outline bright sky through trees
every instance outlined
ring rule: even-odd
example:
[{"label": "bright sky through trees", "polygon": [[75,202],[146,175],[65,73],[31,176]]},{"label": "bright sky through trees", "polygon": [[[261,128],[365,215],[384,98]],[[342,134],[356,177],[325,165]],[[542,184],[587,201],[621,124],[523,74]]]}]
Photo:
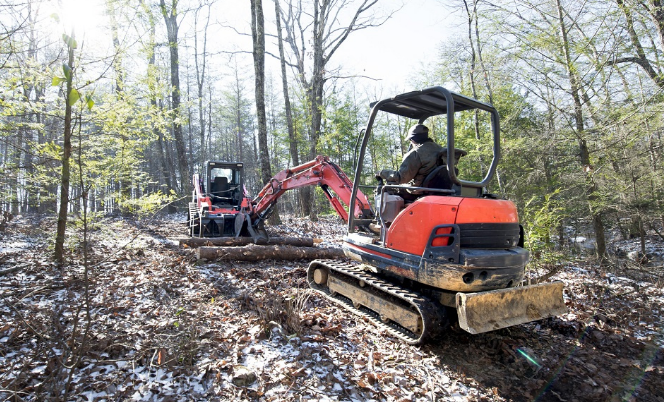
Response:
[{"label": "bright sky through trees", "polygon": [[99,0],[59,0],[47,3],[48,10],[48,14],[51,18],[53,29],[55,34],[60,34],[64,31],[70,33],[73,28],[78,38],[89,40],[96,40],[106,34],[105,30],[108,23],[105,15],[103,3]]},{"label": "bright sky through trees", "polygon": [[[355,32],[334,57],[332,65],[342,67],[343,75],[358,75],[380,80],[375,83],[384,90],[406,90],[409,77],[423,66],[434,63],[437,48],[464,21],[459,14],[450,14],[450,9],[435,0],[411,0],[403,3],[395,2],[384,10],[400,10],[382,26]],[[109,23],[104,0],[57,0],[46,3],[48,19],[54,34],[58,37],[65,31],[70,33],[73,26],[78,41],[86,46],[110,46]],[[219,12],[210,20],[221,25],[234,25],[240,32],[249,32],[250,10],[247,2],[232,0],[219,0],[214,8]],[[230,51],[245,50],[244,45],[250,46],[250,42],[229,29],[211,27],[211,30],[220,32],[212,36],[210,47]],[[265,7],[268,34],[274,33],[274,7]],[[182,18],[184,31],[191,23],[191,15]],[[268,38],[267,44],[269,52],[273,41]],[[246,21],[244,31],[238,21]],[[268,57],[267,64],[275,62]]]}]

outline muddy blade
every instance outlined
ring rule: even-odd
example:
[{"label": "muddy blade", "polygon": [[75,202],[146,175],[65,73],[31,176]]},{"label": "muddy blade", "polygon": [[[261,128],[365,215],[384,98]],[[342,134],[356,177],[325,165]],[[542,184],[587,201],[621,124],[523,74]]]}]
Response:
[{"label": "muddy blade", "polygon": [[563,287],[563,282],[550,283],[473,293],[457,293],[456,303],[460,327],[469,333],[476,334],[547,318],[565,313],[567,310],[565,306],[562,293]]}]

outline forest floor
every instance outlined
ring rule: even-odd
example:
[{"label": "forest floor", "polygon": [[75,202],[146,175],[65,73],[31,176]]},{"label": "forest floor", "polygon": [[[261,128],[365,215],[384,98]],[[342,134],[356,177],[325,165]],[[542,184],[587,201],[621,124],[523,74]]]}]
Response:
[{"label": "forest floor", "polygon": [[[177,240],[185,236],[184,215],[170,215],[149,222],[107,217],[95,223],[91,231],[88,270],[80,246],[81,228],[69,232],[68,264],[62,270],[51,261],[51,235],[56,223],[50,217],[24,216],[14,219],[0,235],[0,401],[70,400],[75,401],[339,400],[350,401],[664,401],[664,268],[661,262],[642,267],[622,261],[607,269],[582,260],[558,264],[554,279],[564,281],[567,315],[478,335],[450,330],[440,339],[421,347],[407,346],[309,291],[305,272],[308,262],[263,261],[258,263],[197,261],[193,250],[179,248]],[[319,222],[290,218],[270,230],[273,235],[306,235],[323,239],[321,246],[339,246],[345,228],[337,218],[321,218]],[[663,249],[664,243],[653,238],[648,246]]]}]

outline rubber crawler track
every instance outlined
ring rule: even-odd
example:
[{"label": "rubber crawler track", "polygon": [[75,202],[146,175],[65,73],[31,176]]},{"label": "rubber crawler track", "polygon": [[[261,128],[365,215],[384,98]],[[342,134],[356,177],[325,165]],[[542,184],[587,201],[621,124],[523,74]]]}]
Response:
[{"label": "rubber crawler track", "polygon": [[[307,273],[308,281],[311,288],[324,296],[328,299],[337,303],[353,313],[367,319],[377,326],[406,343],[413,345],[419,345],[436,336],[442,328],[443,320],[440,309],[432,302],[418,294],[401,288],[357,268],[347,263],[335,260],[315,260],[310,263]],[[356,308],[345,296],[331,295],[327,286],[316,284],[313,279],[315,269],[321,267],[327,268],[330,275],[351,277],[359,281],[363,281],[374,290],[398,299],[410,306],[419,313],[424,327],[420,334],[416,334],[392,322],[386,323],[382,321],[377,313],[363,306]]]}]

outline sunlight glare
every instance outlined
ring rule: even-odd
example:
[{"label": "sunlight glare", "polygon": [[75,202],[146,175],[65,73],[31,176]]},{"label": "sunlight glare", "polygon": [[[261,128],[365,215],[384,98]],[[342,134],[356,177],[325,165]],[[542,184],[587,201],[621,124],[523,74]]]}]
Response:
[{"label": "sunlight glare", "polygon": [[78,42],[80,43],[84,40],[93,40],[103,34],[103,30],[106,23],[104,15],[105,6],[102,0],[58,0],[55,4],[56,8],[54,13],[59,21],[58,26],[61,28],[59,34],[65,33],[69,34],[73,31]]},{"label": "sunlight glare", "polygon": [[538,362],[536,358],[530,356],[527,352],[520,348],[518,348],[517,351],[520,354],[524,357],[525,357],[528,362],[538,367],[539,368],[541,368],[541,366],[539,362]]}]

